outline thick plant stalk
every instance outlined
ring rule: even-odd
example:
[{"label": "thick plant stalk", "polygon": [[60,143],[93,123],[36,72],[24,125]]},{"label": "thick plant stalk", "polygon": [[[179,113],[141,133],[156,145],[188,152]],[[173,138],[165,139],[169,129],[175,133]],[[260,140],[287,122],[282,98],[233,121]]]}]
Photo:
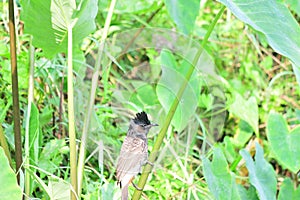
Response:
[{"label": "thick plant stalk", "polygon": [[69,135],[70,157],[70,164],[71,184],[74,191],[71,190],[71,200],[76,200],[77,194],[77,158],[76,143],[75,122],[74,102],[74,98],[73,77],[73,67],[72,58],[73,60],[72,53],[72,26],[68,26],[68,58],[67,62],[68,68],[68,75],[67,73],[68,81],[67,83],[68,87],[68,115]]},{"label": "thick plant stalk", "polygon": [[[190,79],[195,67],[196,66],[201,55],[203,51],[201,47],[196,54],[191,67],[190,68],[185,77],[185,81],[180,88],[176,96],[168,113],[165,121],[162,128],[159,133],[155,143],[153,147],[153,149],[148,159],[150,163],[154,163],[157,157],[160,147],[165,136],[171,121],[174,115],[178,105],[181,99]],[[133,196],[132,195],[132,200],[139,200],[149,175],[152,170],[152,165],[147,164],[144,168],[141,176],[138,183],[138,187],[142,190],[135,190]],[[205,47],[209,37],[218,20],[222,14],[225,8],[225,6],[223,6],[215,18],[213,22],[210,26],[202,42],[202,46],[204,48]]]},{"label": "thick plant stalk", "polygon": [[84,122],[81,141],[79,156],[78,161],[78,188],[77,193],[79,197],[81,196],[82,184],[84,169],[86,153],[86,142],[88,134],[90,122],[90,117],[91,117],[94,105],[96,91],[98,80],[101,63],[103,53],[104,49],[105,41],[107,37],[110,24],[113,12],[116,2],[116,0],[112,0],[110,6],[103,30],[103,35],[102,35],[98,50],[98,53],[96,61],[92,79],[92,84],[90,93],[89,102]]},{"label": "thick plant stalk", "polygon": [[30,164],[30,149],[29,145],[31,141],[29,141],[30,137],[29,135],[31,110],[32,103],[33,103],[34,96],[33,92],[34,94],[34,48],[31,43],[30,45],[29,52],[30,57],[29,58],[29,80],[28,97],[27,116],[26,120],[25,137],[25,156],[26,154],[25,161],[25,191],[26,197],[30,197],[31,175],[28,173],[28,169]]},{"label": "thick plant stalk", "polygon": [[13,106],[14,133],[15,144],[16,166],[17,178],[19,185],[20,183],[20,175],[19,171],[21,167],[22,163],[22,143],[21,138],[20,117],[19,99],[18,84],[18,77],[17,66],[16,45],[16,35],[15,28],[14,7],[14,2],[13,0],[9,0],[9,19],[10,41],[10,52],[11,62],[12,84]]}]

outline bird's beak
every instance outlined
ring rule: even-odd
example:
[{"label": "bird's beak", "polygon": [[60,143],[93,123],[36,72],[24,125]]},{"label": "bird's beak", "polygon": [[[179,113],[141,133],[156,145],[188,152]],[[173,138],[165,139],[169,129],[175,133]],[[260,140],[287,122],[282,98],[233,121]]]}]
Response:
[{"label": "bird's beak", "polygon": [[156,126],[160,126],[157,124],[150,124],[146,126],[148,127],[146,128],[148,128],[151,129],[149,128]]}]

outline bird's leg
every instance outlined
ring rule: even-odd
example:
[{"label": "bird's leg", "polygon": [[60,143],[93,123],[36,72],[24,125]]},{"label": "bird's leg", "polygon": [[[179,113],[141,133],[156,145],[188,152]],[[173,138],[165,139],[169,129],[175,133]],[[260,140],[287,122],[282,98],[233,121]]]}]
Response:
[{"label": "bird's leg", "polygon": [[146,163],[147,164],[151,165],[153,168],[154,164],[147,160]]},{"label": "bird's leg", "polygon": [[142,191],[141,187],[140,189],[133,181],[131,182],[132,184],[135,188],[136,189],[139,191]]}]

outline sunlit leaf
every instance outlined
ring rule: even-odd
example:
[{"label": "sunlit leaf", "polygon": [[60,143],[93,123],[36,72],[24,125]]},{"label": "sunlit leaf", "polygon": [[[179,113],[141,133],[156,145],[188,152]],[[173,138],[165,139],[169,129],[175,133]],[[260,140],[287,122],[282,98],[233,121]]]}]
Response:
[{"label": "sunlit leaf", "polygon": [[[28,64],[28,53],[23,51],[17,54],[18,66],[18,83],[19,89],[27,89],[28,87],[28,79],[29,75]],[[6,59],[0,59],[0,63],[2,76],[2,79],[11,84],[12,83],[11,76],[11,69],[10,60]]]},{"label": "sunlit leaf", "polygon": [[13,171],[10,166],[7,158],[1,146],[0,149],[0,161],[1,165],[0,176],[0,192],[1,200],[21,200],[22,198],[22,191],[20,187],[18,186],[17,182],[16,175]]},{"label": "sunlit leaf", "polygon": [[203,168],[205,180],[207,181],[209,189],[216,199],[229,200],[235,199],[236,200],[242,200],[242,196],[246,195],[244,189],[240,189],[241,194],[239,194],[239,190],[235,181],[235,177],[233,173],[230,172],[227,162],[220,148],[215,148],[214,150],[212,163],[207,159],[209,158],[204,158],[203,161]]},{"label": "sunlit leaf", "polygon": [[70,185],[62,180],[60,179],[56,180],[50,180],[48,184],[48,193],[50,197],[50,199],[61,200],[70,199],[70,193],[71,195],[70,189]]},{"label": "sunlit leaf", "polygon": [[264,153],[262,148],[257,142],[256,145],[256,149],[255,160],[254,162],[249,152],[245,149],[241,150],[240,153],[245,161],[246,161],[246,165],[249,172],[249,176],[250,182],[256,189],[260,200],[275,200],[276,198],[276,184],[277,186],[276,176],[275,172],[271,165],[264,159]]},{"label": "sunlit leaf", "polygon": [[[144,11],[150,8],[155,1],[153,0],[132,0],[130,1],[117,1],[116,4],[114,11],[114,12],[122,14],[123,13],[135,13]],[[108,10],[110,2],[109,0],[100,0],[98,1],[99,9],[104,10]]]},{"label": "sunlit leaf", "polygon": [[193,30],[195,21],[197,16],[198,16],[200,4],[200,0],[188,0],[190,1],[182,0],[175,0],[177,1],[171,0],[164,0],[165,2],[166,7],[171,17],[174,21],[178,27],[179,30],[186,34],[190,34]]},{"label": "sunlit leaf", "polygon": [[51,57],[58,53],[67,51],[67,35],[68,27],[72,27],[74,49],[78,49],[77,44],[81,43],[83,38],[85,37],[95,29],[95,24],[94,19],[97,13],[97,1],[93,0],[81,1],[81,4],[76,4],[75,0],[70,1],[68,0],[53,0],[49,1],[31,0],[22,0],[22,8],[21,17],[24,21],[24,32],[33,35],[33,42],[34,46],[42,48],[44,51],[46,56]]},{"label": "sunlit leaf", "polygon": [[279,1],[284,3],[299,16],[300,16],[300,1],[294,0],[281,0]]},{"label": "sunlit leaf", "polygon": [[239,128],[237,132],[234,136],[233,141],[234,144],[239,147],[243,147],[247,142],[253,135],[253,131],[249,124],[243,120],[242,119],[239,123]]},{"label": "sunlit leaf", "polygon": [[[162,51],[160,58],[161,59],[162,75],[157,85],[156,90],[158,98],[164,109],[167,114],[175,98],[179,98],[176,95],[184,82],[186,82],[185,76],[189,68],[192,67],[189,63],[184,60],[179,67],[176,61],[174,56],[168,51]],[[175,128],[179,132],[184,129],[187,124],[190,117],[194,114],[198,104],[198,100],[200,93],[200,81],[196,74],[197,71],[195,70],[180,101],[173,118],[171,123]]]},{"label": "sunlit leaf", "polygon": [[285,178],[280,188],[279,194],[278,196],[278,200],[287,200],[300,199],[300,187],[298,187],[295,191],[294,186],[290,178]]},{"label": "sunlit leaf", "polygon": [[270,143],[271,149],[279,163],[293,172],[296,173],[300,170],[300,147],[299,143],[300,139],[300,128],[299,126],[291,131],[289,131],[287,124],[281,114],[271,112],[269,116],[267,124],[267,136]]},{"label": "sunlit leaf", "polygon": [[235,93],[235,99],[234,103],[230,105],[230,109],[229,109],[232,113],[246,122],[251,126],[254,131],[254,132],[258,134],[258,108],[257,103],[255,97],[251,96],[247,101],[240,95],[241,94]]},{"label": "sunlit leaf", "polygon": [[[218,0],[222,3],[225,4],[230,11],[238,18],[251,26],[256,30],[264,34],[267,38],[268,42],[273,49],[279,53],[289,58],[294,64],[294,71],[296,67],[299,72],[300,64],[300,27],[296,20],[287,8],[282,4],[274,0],[258,0],[254,1],[236,0]],[[297,76],[298,84],[300,84],[300,76],[296,74]]]},{"label": "sunlit leaf", "polygon": [[[66,146],[65,140],[63,140],[53,139],[46,143],[46,144],[41,153],[39,158],[38,167],[50,173],[54,173],[58,168],[54,166],[59,166],[63,159],[63,154],[67,153],[68,151],[68,146]],[[42,173],[41,173],[40,177],[42,178],[46,175]]]}]

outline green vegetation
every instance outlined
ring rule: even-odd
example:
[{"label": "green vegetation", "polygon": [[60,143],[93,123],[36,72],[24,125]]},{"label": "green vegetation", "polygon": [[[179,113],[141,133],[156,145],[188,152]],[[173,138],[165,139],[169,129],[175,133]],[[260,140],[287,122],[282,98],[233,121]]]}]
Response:
[{"label": "green vegetation", "polygon": [[[0,164],[0,199],[21,199],[22,194],[27,199],[120,199],[120,189],[116,186],[115,169],[121,145],[128,128],[129,122],[136,112],[146,111],[153,122],[161,126],[152,129],[148,135],[149,151],[149,160],[154,166],[147,164],[140,175],[133,181],[144,191],[139,191],[130,185],[128,195],[134,199],[237,199],[245,200],[300,199],[299,179],[300,161],[300,107],[299,103],[300,65],[300,4],[289,0],[256,1],[251,3],[241,0],[215,2],[211,1],[182,0],[174,1],[117,1],[95,0],[77,1],[55,0],[49,1],[21,0],[15,17],[16,43],[15,48],[10,33],[13,27],[8,15],[8,2],[1,2],[0,51]],[[18,88],[13,88],[11,64],[14,49],[17,54]],[[16,90],[19,95],[19,110],[15,102]],[[20,126],[21,139],[16,137]],[[18,187],[17,175],[21,179]]]}]

